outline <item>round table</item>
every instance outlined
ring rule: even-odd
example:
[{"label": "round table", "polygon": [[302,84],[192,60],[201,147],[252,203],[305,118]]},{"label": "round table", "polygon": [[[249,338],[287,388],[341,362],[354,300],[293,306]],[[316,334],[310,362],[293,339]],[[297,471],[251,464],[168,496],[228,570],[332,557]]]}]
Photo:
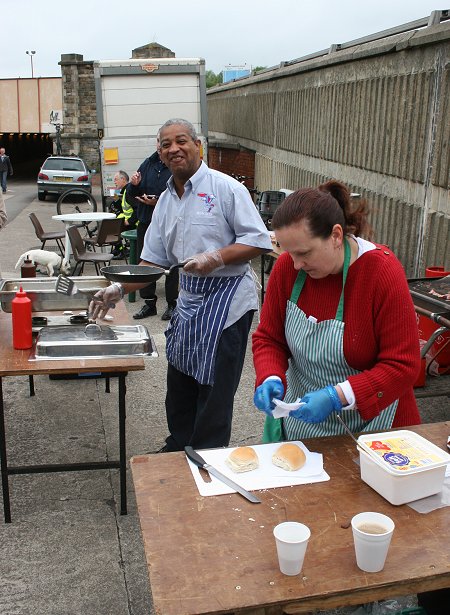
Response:
[{"label": "round table", "polygon": [[72,225],[104,220],[105,219],[111,219],[116,217],[114,213],[106,212],[88,212],[75,213],[54,215],[53,214],[52,219],[62,221],[65,225],[65,258],[67,262],[70,260],[71,248],[67,230]]}]

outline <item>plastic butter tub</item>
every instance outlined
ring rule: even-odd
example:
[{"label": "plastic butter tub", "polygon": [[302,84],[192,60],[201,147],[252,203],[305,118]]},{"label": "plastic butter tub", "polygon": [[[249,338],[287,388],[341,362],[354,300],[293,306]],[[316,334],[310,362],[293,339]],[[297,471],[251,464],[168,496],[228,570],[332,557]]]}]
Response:
[{"label": "plastic butter tub", "polygon": [[360,435],[358,439],[359,443],[361,478],[365,482],[392,504],[399,505],[433,495],[442,490],[447,465],[450,461],[450,455],[421,436],[408,430],[398,431],[374,434]]}]

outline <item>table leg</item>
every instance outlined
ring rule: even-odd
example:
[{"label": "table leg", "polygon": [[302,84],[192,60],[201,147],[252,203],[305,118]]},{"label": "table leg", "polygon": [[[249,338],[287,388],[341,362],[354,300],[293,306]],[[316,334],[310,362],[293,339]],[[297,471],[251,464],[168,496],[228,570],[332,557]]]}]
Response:
[{"label": "table leg", "polygon": [[2,488],[3,496],[4,518],[4,523],[11,523],[10,501],[9,492],[8,471],[7,464],[6,441],[4,414],[4,407],[2,385],[2,379],[0,376],[0,458],[1,466]]},{"label": "table leg", "polygon": [[65,227],[65,252],[64,257],[67,263],[68,262],[70,261],[71,250],[71,246],[69,237],[68,233],[68,229],[70,226],[70,224],[66,222]]},{"label": "table leg", "polygon": [[[129,260],[130,264],[134,265],[137,264],[136,251],[136,239],[129,239],[130,249]],[[129,292],[128,299],[130,303],[134,303],[136,300],[136,294],[134,291],[130,293]]]},{"label": "table leg", "polygon": [[126,408],[125,404],[126,386],[126,373],[120,373],[118,378],[119,398],[119,462],[120,466],[119,470],[120,474],[120,514],[126,516],[127,512],[126,459]]},{"label": "table leg", "polygon": [[29,377],[29,383],[30,397],[35,395],[34,381],[34,377],[35,376],[31,375]]}]

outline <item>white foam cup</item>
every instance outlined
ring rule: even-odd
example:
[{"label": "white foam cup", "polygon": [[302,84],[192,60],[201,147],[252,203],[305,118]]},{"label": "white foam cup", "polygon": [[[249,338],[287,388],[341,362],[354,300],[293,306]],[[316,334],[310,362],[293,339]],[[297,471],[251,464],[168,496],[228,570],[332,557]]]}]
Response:
[{"label": "white foam cup", "polygon": [[283,574],[291,576],[298,575],[302,568],[309,538],[311,534],[310,530],[306,525],[296,522],[284,522],[277,525],[273,531],[275,539],[279,563],[280,570]]},{"label": "white foam cup", "polygon": [[357,565],[362,570],[366,572],[378,572],[383,569],[387,555],[395,525],[391,518],[383,514],[374,512],[363,512],[354,516],[351,521]]}]

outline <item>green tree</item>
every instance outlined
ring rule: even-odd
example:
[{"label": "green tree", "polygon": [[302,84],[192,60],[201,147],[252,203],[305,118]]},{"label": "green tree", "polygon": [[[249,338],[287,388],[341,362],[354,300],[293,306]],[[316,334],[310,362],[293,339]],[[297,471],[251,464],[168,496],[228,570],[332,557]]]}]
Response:
[{"label": "green tree", "polygon": [[257,74],[256,73],[266,69],[268,67],[264,66],[257,66],[252,69],[253,70],[253,74]]},{"label": "green tree", "polygon": [[223,73],[221,72],[217,74],[216,74],[211,70],[207,70],[205,74],[206,80],[206,88],[214,87],[214,86],[222,83],[223,81]]}]

